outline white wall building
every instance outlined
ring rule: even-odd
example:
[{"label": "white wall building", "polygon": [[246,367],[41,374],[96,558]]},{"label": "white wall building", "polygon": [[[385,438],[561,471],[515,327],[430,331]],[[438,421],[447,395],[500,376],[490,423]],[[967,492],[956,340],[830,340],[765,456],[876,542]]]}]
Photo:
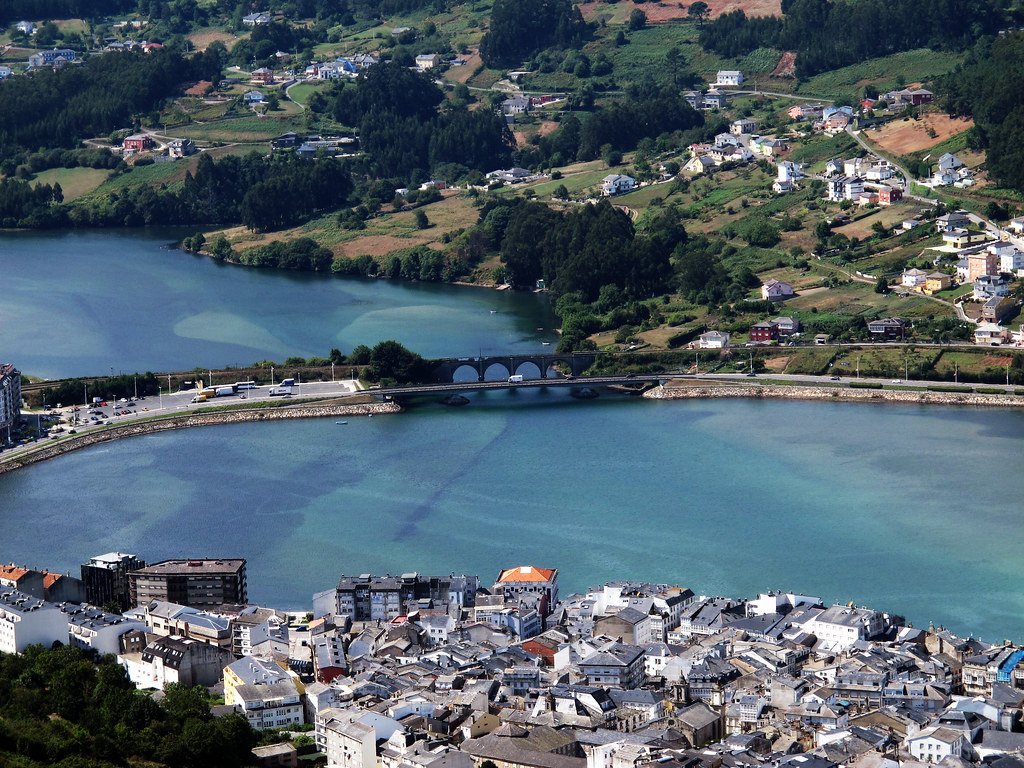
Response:
[{"label": "white wall building", "polygon": [[836,651],[846,650],[858,641],[869,639],[881,633],[884,628],[884,620],[882,614],[871,609],[851,607],[843,605],[834,605],[815,617],[805,625],[806,631],[814,635],[829,648]]},{"label": "white wall building", "polygon": [[253,729],[262,730],[304,724],[304,711],[301,695],[294,681],[289,680],[263,685],[241,685],[233,688],[232,700],[224,702],[238,707]]},{"label": "white wall building", "polygon": [[317,724],[318,741],[322,730],[329,768],[377,768],[377,741],[387,741],[397,736],[404,737],[405,729],[398,721],[371,711],[356,708],[351,710],[329,709],[323,713],[322,722]]},{"label": "white wall building", "polygon": [[717,72],[716,85],[721,86],[740,86],[744,81],[744,77],[741,71],[729,70],[721,70]]},{"label": "white wall building", "polygon": [[91,606],[68,603],[62,605],[62,611],[66,614],[70,643],[79,647],[95,650],[99,653],[116,655],[121,652],[120,641],[121,636],[132,631],[146,632],[146,627],[144,623],[116,614],[111,614]]},{"label": "white wall building", "polygon": [[67,618],[57,605],[32,597],[15,589],[5,589],[0,595],[0,652],[9,653],[21,653],[28,645],[41,644],[48,647],[55,641],[63,643],[68,642],[68,629]]},{"label": "white wall building", "polygon": [[969,750],[966,734],[960,731],[939,726],[933,726],[920,731],[917,735],[907,739],[907,749],[916,760],[928,763],[936,763],[949,756],[958,757],[964,757]]}]

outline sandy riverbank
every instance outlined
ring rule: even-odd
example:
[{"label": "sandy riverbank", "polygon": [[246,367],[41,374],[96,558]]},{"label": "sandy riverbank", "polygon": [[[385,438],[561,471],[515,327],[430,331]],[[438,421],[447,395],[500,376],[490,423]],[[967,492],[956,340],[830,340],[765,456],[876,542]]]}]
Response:
[{"label": "sandy riverbank", "polygon": [[672,384],[655,387],[644,393],[643,397],[651,399],[761,398],[869,402],[891,402],[905,404],[918,404],[1024,408],[1024,396],[901,390],[859,389],[835,387],[789,386],[765,384],[693,384],[681,382],[674,386]]},{"label": "sandy riverbank", "polygon": [[400,412],[401,408],[396,402],[363,404],[307,405],[283,408],[250,409],[235,411],[205,413],[201,412],[120,425],[84,434],[71,436],[55,442],[40,442],[37,450],[0,461],[0,474],[97,444],[130,437],[169,430],[211,425],[302,418],[315,418],[387,414]]}]

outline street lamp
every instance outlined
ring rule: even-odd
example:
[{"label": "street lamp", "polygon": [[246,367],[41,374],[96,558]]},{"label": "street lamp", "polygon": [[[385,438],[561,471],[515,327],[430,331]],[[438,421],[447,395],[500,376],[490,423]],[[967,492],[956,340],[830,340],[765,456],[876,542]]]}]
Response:
[{"label": "street lamp", "polygon": [[336,382],[335,381],[335,364],[332,360],[331,364],[332,376],[332,383]]}]

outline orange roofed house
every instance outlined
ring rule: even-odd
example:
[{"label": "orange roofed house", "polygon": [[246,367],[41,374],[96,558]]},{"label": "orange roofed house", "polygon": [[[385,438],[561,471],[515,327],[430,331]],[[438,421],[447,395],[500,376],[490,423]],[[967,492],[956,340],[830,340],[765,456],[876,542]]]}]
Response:
[{"label": "orange roofed house", "polygon": [[501,571],[492,589],[492,593],[502,595],[506,603],[518,602],[525,597],[539,597],[538,611],[543,617],[549,616],[558,600],[557,569],[540,568],[533,566],[519,566]]},{"label": "orange roofed house", "polygon": [[80,580],[65,574],[50,572],[46,570],[40,571],[11,564],[0,565],[0,586],[16,589],[21,592],[35,598],[52,602],[84,602],[85,597],[83,584]]}]

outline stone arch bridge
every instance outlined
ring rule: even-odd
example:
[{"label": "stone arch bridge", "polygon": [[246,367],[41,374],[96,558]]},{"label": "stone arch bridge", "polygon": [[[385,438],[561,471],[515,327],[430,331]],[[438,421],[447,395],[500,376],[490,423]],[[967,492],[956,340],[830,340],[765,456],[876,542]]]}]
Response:
[{"label": "stone arch bridge", "polygon": [[505,370],[508,377],[521,372],[522,365],[533,364],[539,370],[541,379],[549,378],[548,372],[556,363],[568,369],[573,377],[581,376],[593,363],[596,358],[596,353],[554,353],[550,354],[515,355],[501,355],[433,360],[432,381],[439,383],[450,383],[455,381],[456,372],[465,367],[476,372],[478,381],[484,381],[486,371],[493,366],[499,366]]}]

